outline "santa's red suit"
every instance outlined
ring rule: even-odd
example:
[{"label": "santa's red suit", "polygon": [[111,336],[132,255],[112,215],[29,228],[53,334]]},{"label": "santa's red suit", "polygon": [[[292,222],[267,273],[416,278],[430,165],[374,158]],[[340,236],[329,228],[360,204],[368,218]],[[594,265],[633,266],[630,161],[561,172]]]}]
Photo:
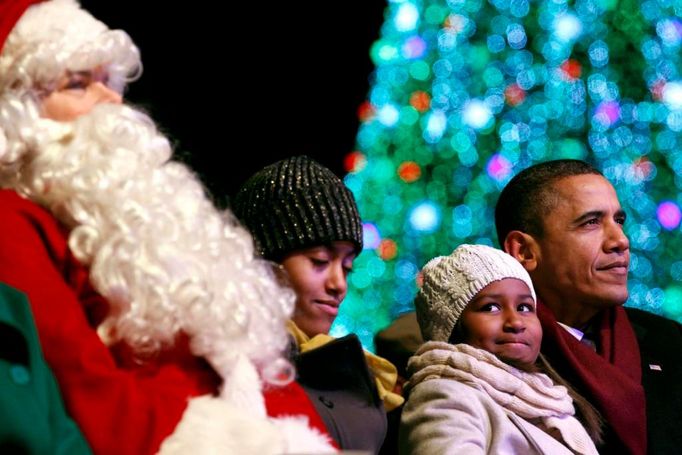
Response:
[{"label": "santa's red suit", "polygon": [[[155,453],[164,439],[171,434],[181,419],[191,397],[216,393],[221,380],[205,361],[189,353],[185,340],[179,340],[175,349],[141,363],[122,347],[108,349],[98,337],[95,329],[107,310],[107,302],[90,287],[87,270],[75,260],[68,247],[64,228],[44,209],[10,190],[0,190],[0,280],[25,292],[29,298],[47,360],[57,376],[68,408],[96,453]],[[320,432],[327,431],[299,384],[291,383],[283,388],[265,388],[265,406],[275,415],[305,415]],[[253,439],[263,438],[263,434],[253,433]],[[211,424],[218,426],[222,424],[218,421]]]}]

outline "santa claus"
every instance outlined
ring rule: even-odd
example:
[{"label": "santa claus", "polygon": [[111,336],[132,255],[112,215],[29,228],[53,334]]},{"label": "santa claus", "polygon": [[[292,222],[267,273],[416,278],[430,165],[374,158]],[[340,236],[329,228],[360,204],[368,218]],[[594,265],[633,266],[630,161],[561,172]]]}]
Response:
[{"label": "santa claus", "polygon": [[96,453],[210,452],[215,453],[321,453],[335,450],[309,400],[292,378],[292,368],[282,353],[288,343],[285,323],[294,306],[293,291],[279,285],[269,264],[255,257],[251,238],[230,213],[216,210],[197,177],[184,165],[171,159],[171,146],[147,115],[122,103],[121,90],[142,71],[139,52],[127,33],[110,29],[81,8],[75,0],[0,0],[0,280],[25,292],[29,297],[45,355],[57,378],[68,409]]}]

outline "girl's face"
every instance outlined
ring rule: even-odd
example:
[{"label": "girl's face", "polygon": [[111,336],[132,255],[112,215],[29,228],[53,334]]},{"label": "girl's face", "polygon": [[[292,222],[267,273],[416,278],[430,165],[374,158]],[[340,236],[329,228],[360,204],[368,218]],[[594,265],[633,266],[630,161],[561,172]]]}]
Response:
[{"label": "girl's face", "polygon": [[534,301],[528,287],[522,280],[508,278],[488,284],[476,295],[463,311],[460,321],[463,337],[463,342],[495,354],[498,358],[507,363],[530,366],[534,364],[539,354],[542,337],[542,328],[536,314]]},{"label": "girl's face", "polygon": [[69,71],[59,80],[55,89],[42,98],[41,113],[43,117],[58,121],[72,121],[82,115],[89,113],[99,103],[114,103],[119,104],[123,101],[121,95],[107,86],[107,73],[99,68],[91,71]]},{"label": "girl's face", "polygon": [[286,256],[282,262],[283,267],[287,273],[292,286],[297,296],[296,307],[292,319],[301,330],[311,337],[321,333],[327,334],[338,313],[340,305],[347,293],[347,277],[351,270],[356,255],[354,243],[346,241],[337,241],[328,246],[320,246],[296,251]]}]

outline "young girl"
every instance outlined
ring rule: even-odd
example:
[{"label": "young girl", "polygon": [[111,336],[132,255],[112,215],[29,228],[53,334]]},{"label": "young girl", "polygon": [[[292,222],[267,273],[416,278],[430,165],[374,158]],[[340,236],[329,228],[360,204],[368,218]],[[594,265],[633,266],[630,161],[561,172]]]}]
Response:
[{"label": "young girl", "polygon": [[536,314],[536,297],[529,275],[516,260],[502,251],[483,245],[461,245],[450,256],[434,258],[422,270],[423,283],[415,302],[418,320],[426,342],[408,362],[409,381],[406,386],[407,401],[402,415],[400,437],[401,452],[419,454],[501,453],[596,454],[595,444],[600,438],[600,419],[595,410],[564,383],[539,354],[543,332]]},{"label": "young girl", "polygon": [[235,197],[233,207],[235,213],[251,232],[262,255],[277,264],[297,295],[295,309],[288,326],[292,339],[292,358],[296,364],[297,377],[322,417],[331,435],[343,450],[363,450],[374,454],[380,449],[387,431],[386,411],[402,404],[403,398],[392,392],[398,375],[395,367],[387,361],[364,351],[355,334],[336,339],[327,335],[348,290],[347,278],[355,258],[362,250],[362,224],[353,195],[338,177],[328,169],[306,156],[296,156],[266,166],[247,180]]}]

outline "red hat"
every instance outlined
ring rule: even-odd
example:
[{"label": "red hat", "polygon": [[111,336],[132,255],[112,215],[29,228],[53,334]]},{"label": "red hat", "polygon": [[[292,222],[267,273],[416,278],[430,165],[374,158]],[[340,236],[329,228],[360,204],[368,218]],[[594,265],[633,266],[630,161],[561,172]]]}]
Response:
[{"label": "red hat", "polygon": [[29,6],[30,6],[43,0],[0,0],[0,54],[4,45],[5,41],[17,22]]}]

